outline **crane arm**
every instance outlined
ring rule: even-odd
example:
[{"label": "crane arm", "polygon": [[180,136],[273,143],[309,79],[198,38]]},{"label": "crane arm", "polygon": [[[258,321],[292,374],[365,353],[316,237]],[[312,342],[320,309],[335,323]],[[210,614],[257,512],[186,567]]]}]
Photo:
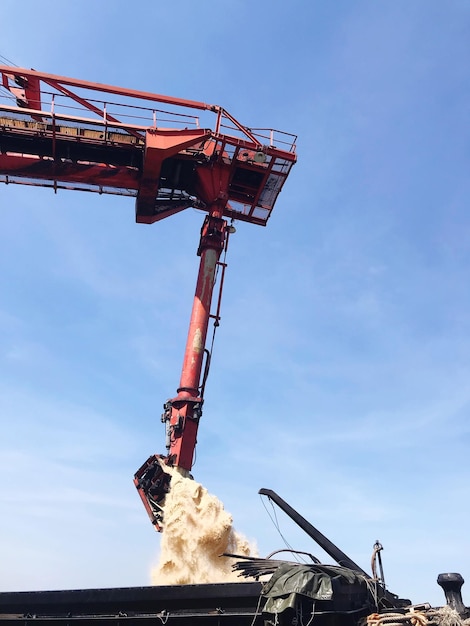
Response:
[{"label": "crane arm", "polygon": [[228,220],[237,219],[262,226],[266,225],[278,196],[296,159],[295,136],[270,129],[251,129],[238,121],[221,106],[39,72],[35,70],[0,65],[0,182],[90,191],[135,197],[136,222],[152,224],[189,207],[194,207],[206,212],[198,248],[199,268],[179,386],[175,396],[165,403],[162,420],[165,424],[167,455],[152,455],[135,474],[135,484],[156,530],[161,530],[162,504],[170,483],[166,469],[170,464],[189,474],[192,467],[203,400],[201,377],[206,349],[206,340],[217,267],[229,234]]}]

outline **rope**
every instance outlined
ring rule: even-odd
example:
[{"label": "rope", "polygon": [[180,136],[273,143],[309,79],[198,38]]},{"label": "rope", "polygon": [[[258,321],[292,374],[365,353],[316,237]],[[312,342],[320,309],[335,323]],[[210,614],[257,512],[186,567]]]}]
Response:
[{"label": "rope", "polygon": [[[260,607],[262,600],[263,597],[262,594],[260,594],[255,612],[252,622],[251,621],[251,626],[254,626],[256,621],[256,618],[261,614],[260,611]],[[277,618],[277,613],[276,616]]]},{"label": "rope", "polygon": [[426,613],[429,617],[431,624],[436,624],[439,626],[470,626],[470,619],[464,619],[453,609],[447,605],[436,609],[431,609]]},{"label": "rope", "polygon": [[313,621],[315,617],[315,602],[313,602],[312,610],[309,621],[305,625],[303,621],[303,616],[302,603],[300,606],[300,611],[301,612],[297,611],[298,623],[302,626],[310,626]]},{"label": "rope", "polygon": [[385,613],[381,614],[377,613],[372,614],[367,617],[366,622],[366,626],[470,626],[470,619],[463,619],[455,610],[448,606],[444,606],[440,608],[424,608],[421,604],[419,610],[415,609],[413,606],[407,607],[405,613]]},{"label": "rope", "polygon": [[380,614],[376,613],[372,614],[367,617],[367,626],[400,626],[404,625],[421,626],[427,626],[429,623],[428,618],[425,613],[417,611],[411,611],[405,614],[399,613],[390,613]]},{"label": "rope", "polygon": [[170,614],[168,611],[164,610],[162,611],[155,616],[159,619],[164,626],[168,621],[170,616]]},{"label": "rope", "polygon": [[377,611],[379,610],[379,601],[378,586],[377,581],[369,578],[365,576],[360,576],[368,589],[370,596],[372,597]]}]

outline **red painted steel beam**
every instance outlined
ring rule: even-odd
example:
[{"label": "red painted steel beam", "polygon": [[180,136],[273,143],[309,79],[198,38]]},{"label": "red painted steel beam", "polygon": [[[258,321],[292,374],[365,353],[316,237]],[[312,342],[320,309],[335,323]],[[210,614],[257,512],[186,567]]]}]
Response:
[{"label": "red painted steel beam", "polygon": [[[104,111],[97,107],[92,103],[74,93],[70,90],[56,82],[49,82],[43,78],[43,82],[49,84],[59,91],[63,94],[95,113],[102,118],[104,117]],[[118,119],[111,115],[107,114],[106,117],[106,121],[121,124],[121,123]],[[131,129],[128,129],[128,132],[137,138],[142,138],[142,133],[137,132]]]},{"label": "red painted steel beam", "polygon": [[79,183],[87,185],[94,185],[119,189],[138,189],[140,175],[137,170],[123,166],[116,166],[99,163],[66,163],[56,162],[51,159],[42,159],[36,156],[0,154],[0,172],[5,175],[42,180],[59,181],[67,183]]},{"label": "red painted steel beam", "polygon": [[[5,72],[1,68],[2,76],[2,85],[12,93],[16,98],[19,106],[26,107],[37,110],[41,110],[41,103],[40,82],[37,76],[32,75],[25,78],[23,74],[19,74],[10,68],[10,72]],[[13,81],[12,85],[9,81]]]},{"label": "red painted steel beam", "polygon": [[90,110],[96,109],[92,103],[63,87],[66,86],[143,100],[181,107],[213,112],[217,114],[216,133],[220,133],[221,118],[226,118],[256,146],[261,148],[261,142],[248,128],[239,122],[221,106],[192,100],[173,97],[144,91],[125,88],[46,73],[31,69],[23,68],[16,68],[0,65],[0,71],[2,78],[3,86],[12,91],[18,88],[8,84],[6,78],[17,77],[29,81],[30,101],[26,106],[40,111],[40,82],[42,81],[83,105]]},{"label": "red painted steel beam", "polygon": [[158,192],[161,167],[164,160],[179,153],[183,150],[200,144],[211,136],[211,131],[204,129],[187,129],[183,130],[167,129],[149,129],[146,133],[146,141],[142,176],[136,203],[137,222],[150,223],[156,222],[157,218],[154,213],[156,197]]},{"label": "red painted steel beam", "polygon": [[66,77],[37,71],[32,69],[20,68],[0,65],[0,72],[4,74],[25,77],[35,78],[46,82],[53,87],[64,85],[112,94],[115,95],[126,96],[150,101],[202,110],[218,111],[221,107],[217,105],[212,105],[197,101],[178,98],[137,90],[118,87],[110,85]]}]

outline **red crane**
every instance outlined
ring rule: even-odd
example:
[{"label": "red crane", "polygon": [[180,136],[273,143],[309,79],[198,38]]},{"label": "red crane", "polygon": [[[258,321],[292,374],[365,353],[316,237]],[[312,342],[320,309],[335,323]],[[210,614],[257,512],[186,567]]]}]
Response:
[{"label": "red crane", "polygon": [[[220,106],[68,78],[10,66],[0,66],[1,83],[0,96],[0,182],[32,185],[134,196],[137,222],[151,224],[192,206],[205,212],[198,251],[200,263],[180,381],[176,396],[165,402],[162,420],[165,424],[167,455],[152,455],[135,475],[134,481],[152,522],[159,531],[163,517],[162,504],[171,479],[164,469],[169,464],[189,473],[192,466],[210,356],[205,346],[210,317],[218,324],[225,263],[220,262],[221,253],[227,247],[229,235],[234,230],[229,221],[236,219],[265,226],[278,196],[296,159],[294,135],[268,129],[254,129],[244,126]],[[222,268],[216,314],[210,314],[217,268]]]}]

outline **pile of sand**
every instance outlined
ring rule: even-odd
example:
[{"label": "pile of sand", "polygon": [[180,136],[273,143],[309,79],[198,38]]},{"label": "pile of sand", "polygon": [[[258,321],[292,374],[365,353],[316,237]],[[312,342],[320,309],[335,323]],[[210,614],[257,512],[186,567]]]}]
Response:
[{"label": "pile of sand", "polygon": [[165,468],[165,471],[170,471],[172,475],[170,492],[166,495],[164,510],[164,530],[161,536],[161,550],[158,565],[152,570],[152,583],[158,585],[189,584],[240,581],[236,573],[231,572],[232,559],[219,556],[225,552],[246,556],[255,555],[256,551],[245,538],[234,530],[232,518],[218,498],[212,495],[200,484],[190,478],[184,476],[175,469]]}]

